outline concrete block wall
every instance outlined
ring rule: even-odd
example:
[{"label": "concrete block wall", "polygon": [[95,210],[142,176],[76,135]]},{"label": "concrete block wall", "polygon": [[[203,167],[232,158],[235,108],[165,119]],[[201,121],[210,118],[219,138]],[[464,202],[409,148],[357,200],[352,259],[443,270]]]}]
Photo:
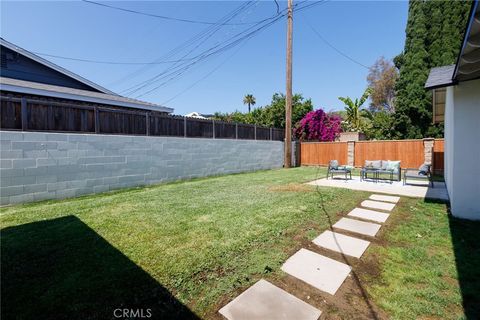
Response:
[{"label": "concrete block wall", "polygon": [[0,187],[1,205],[20,203],[50,199],[59,199],[129,187],[153,184],[175,180],[283,167],[283,141],[268,141],[161,137],[55,133],[0,131]]}]

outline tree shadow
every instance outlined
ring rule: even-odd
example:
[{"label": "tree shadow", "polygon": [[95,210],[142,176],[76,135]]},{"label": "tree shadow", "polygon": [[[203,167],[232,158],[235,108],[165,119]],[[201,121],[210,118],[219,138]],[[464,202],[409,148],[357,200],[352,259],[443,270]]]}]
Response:
[{"label": "tree shadow", "polygon": [[459,283],[462,297],[464,313],[467,319],[480,319],[480,244],[479,239],[480,225],[480,221],[473,221],[456,218],[449,214],[449,225],[454,252]]},{"label": "tree shadow", "polygon": [[[169,291],[117,249],[112,246],[104,239],[75,216],[68,216],[60,218],[37,222],[2,229],[1,276],[1,319],[126,319],[139,318],[164,319],[200,319],[196,315],[174,297]],[[122,309],[127,309],[129,313],[124,313]]]}]

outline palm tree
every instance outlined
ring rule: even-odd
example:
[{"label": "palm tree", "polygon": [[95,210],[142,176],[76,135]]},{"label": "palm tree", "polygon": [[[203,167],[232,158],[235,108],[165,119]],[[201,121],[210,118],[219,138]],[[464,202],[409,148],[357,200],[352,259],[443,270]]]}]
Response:
[{"label": "palm tree", "polygon": [[251,110],[251,105],[255,105],[256,104],[256,100],[254,96],[251,94],[247,94],[243,99],[243,105],[248,104],[248,110],[249,114]]},{"label": "palm tree", "polygon": [[343,102],[346,106],[345,107],[346,115],[346,119],[345,119],[349,126],[349,129],[353,131],[361,131],[364,126],[364,118],[371,119],[371,112],[365,109],[361,109],[362,106],[368,98],[371,93],[371,89],[367,88],[364,93],[360,99],[356,98],[354,101],[348,97],[338,97],[339,100]]}]

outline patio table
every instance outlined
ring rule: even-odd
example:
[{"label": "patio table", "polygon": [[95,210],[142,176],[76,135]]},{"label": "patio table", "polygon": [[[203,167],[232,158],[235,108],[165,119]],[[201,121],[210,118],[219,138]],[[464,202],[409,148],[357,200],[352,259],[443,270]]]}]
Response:
[{"label": "patio table", "polygon": [[374,174],[373,175],[373,178],[370,178],[375,182],[379,181],[378,180],[379,175],[379,171],[378,169],[370,168],[372,169],[363,168],[361,171],[360,176],[360,180],[362,181],[369,178],[368,175],[370,173]]}]

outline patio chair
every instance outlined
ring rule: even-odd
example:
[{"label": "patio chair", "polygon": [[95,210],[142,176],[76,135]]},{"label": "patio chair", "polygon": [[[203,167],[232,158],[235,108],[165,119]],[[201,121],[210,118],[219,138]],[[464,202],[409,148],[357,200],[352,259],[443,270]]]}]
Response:
[{"label": "patio chair", "polygon": [[408,168],[404,170],[403,182],[403,186],[407,184],[407,179],[422,180],[427,180],[433,189],[434,185],[431,170],[431,164],[424,163],[420,168]]},{"label": "patio chair", "polygon": [[347,180],[349,175],[350,180],[352,177],[351,168],[350,168],[346,166],[339,166],[338,161],[336,160],[330,160],[329,163],[327,173],[327,179],[328,179],[330,175],[333,180],[334,174],[341,174],[345,176],[345,180]]}]

